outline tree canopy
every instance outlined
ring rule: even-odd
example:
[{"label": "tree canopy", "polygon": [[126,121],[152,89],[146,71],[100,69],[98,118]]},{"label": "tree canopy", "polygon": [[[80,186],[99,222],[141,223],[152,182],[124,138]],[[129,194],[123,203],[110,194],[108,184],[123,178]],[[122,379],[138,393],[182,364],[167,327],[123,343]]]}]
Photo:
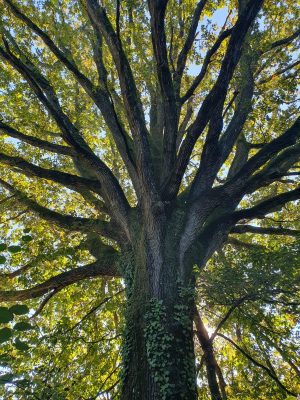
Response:
[{"label": "tree canopy", "polygon": [[[0,395],[7,399],[91,399],[154,400],[195,399],[208,399],[291,399],[300,394],[299,345],[300,186],[299,49],[300,45],[299,6],[296,1],[226,0],[99,1],[95,0],[1,0],[0,17],[0,262],[1,266],[0,295]],[[133,378],[132,364],[138,369],[147,369],[153,392],[141,397]],[[192,366],[184,359],[182,343],[190,334],[193,346]],[[131,343],[142,331],[145,362]]]}]

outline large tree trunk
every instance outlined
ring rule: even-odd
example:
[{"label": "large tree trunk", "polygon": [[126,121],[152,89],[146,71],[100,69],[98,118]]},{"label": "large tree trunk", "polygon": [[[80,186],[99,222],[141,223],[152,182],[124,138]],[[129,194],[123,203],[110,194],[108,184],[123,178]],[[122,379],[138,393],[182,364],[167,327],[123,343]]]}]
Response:
[{"label": "large tree trunk", "polygon": [[149,232],[139,232],[137,239],[137,245],[131,256],[127,257],[125,264],[128,302],[126,316],[126,328],[123,353],[124,362],[122,400],[193,400],[197,399],[195,376],[195,360],[193,338],[193,285],[183,285],[178,272],[178,251],[173,251],[176,244],[174,232],[170,235],[166,235],[163,230],[155,229],[149,238]]}]

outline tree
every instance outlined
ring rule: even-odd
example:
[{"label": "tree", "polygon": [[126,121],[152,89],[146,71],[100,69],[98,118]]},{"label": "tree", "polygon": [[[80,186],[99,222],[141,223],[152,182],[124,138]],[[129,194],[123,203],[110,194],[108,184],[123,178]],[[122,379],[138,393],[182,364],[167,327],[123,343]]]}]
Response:
[{"label": "tree", "polygon": [[[2,302],[22,302],[44,296],[40,309],[59,292],[73,284],[99,277],[122,278],[126,291],[126,304],[122,370],[121,399],[197,399],[193,320],[203,352],[211,398],[224,399],[226,393],[212,344],[215,337],[209,337],[200,314],[195,308],[196,287],[203,282],[205,271],[209,270],[211,290],[217,287],[218,277],[212,266],[216,252],[222,255],[228,244],[239,248],[255,246],[260,235],[298,236],[300,231],[296,221],[280,222],[281,216],[286,217],[286,207],[295,208],[300,195],[299,183],[300,125],[296,84],[299,73],[298,51],[300,31],[297,26],[299,9],[293,1],[277,4],[261,0],[217,1],[120,1],[99,3],[95,0],[79,1],[31,1],[20,3],[4,0],[1,15],[2,44],[0,48],[1,64],[1,165],[2,207],[8,216],[18,210],[15,239],[22,241],[21,224],[28,225],[46,240],[56,240],[44,265],[50,269],[26,278],[34,262],[7,273],[6,279],[17,278],[21,288],[0,291]],[[68,242],[82,254],[52,271],[50,259],[59,253],[61,242]],[[286,388],[269,366],[264,369],[278,383],[294,397],[294,392]],[[242,297],[232,303],[233,310],[246,300]],[[214,16],[220,11],[228,16],[221,22]],[[266,296],[281,295],[284,287],[271,294],[272,286]],[[90,298],[99,290],[91,282]],[[223,335],[237,349],[244,349]],[[248,300],[261,298],[254,292]],[[275,340],[274,346],[285,352]],[[39,245],[46,246],[41,238]]]}]

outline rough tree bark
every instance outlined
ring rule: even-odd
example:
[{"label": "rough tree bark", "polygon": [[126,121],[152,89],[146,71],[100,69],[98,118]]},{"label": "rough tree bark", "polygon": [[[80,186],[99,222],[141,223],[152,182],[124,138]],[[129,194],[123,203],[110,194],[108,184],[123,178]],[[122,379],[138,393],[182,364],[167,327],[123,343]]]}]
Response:
[{"label": "rough tree bark", "polygon": [[171,218],[168,223],[163,209],[155,210],[155,227],[145,223],[142,228],[134,227],[135,241],[132,253],[126,260],[126,274],[128,302],[126,315],[127,325],[124,353],[125,368],[124,372],[123,399],[196,399],[195,362],[193,339],[193,293],[194,289],[192,276],[188,279],[179,273],[179,224],[178,216]]}]

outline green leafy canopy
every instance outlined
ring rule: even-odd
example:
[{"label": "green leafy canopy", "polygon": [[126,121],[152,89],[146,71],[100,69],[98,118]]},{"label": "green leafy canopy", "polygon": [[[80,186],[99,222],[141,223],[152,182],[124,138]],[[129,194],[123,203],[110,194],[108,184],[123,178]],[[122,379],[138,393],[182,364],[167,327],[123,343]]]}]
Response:
[{"label": "green leafy canopy", "polygon": [[[299,92],[300,9],[297,1],[225,0],[124,0],[120,1],[72,0],[0,0],[0,273],[0,369],[0,397],[10,399],[122,399],[122,383],[130,381],[133,342],[136,337],[128,323],[135,311],[132,299],[140,301],[149,288],[176,288],[177,299],[160,300],[149,294],[160,307],[145,312],[143,303],[137,313],[147,328],[143,341],[152,377],[160,387],[160,398],[168,398],[180,383],[168,371],[180,363],[178,354],[170,355],[175,336],[164,325],[173,312],[174,326],[181,327],[180,339],[189,331],[195,355],[188,367],[174,376],[186,376],[187,386],[197,384],[198,400],[208,400],[214,382],[218,400],[293,399],[300,393],[299,312],[300,219],[299,210],[300,135]],[[191,384],[187,375],[195,366],[196,372]]]}]

